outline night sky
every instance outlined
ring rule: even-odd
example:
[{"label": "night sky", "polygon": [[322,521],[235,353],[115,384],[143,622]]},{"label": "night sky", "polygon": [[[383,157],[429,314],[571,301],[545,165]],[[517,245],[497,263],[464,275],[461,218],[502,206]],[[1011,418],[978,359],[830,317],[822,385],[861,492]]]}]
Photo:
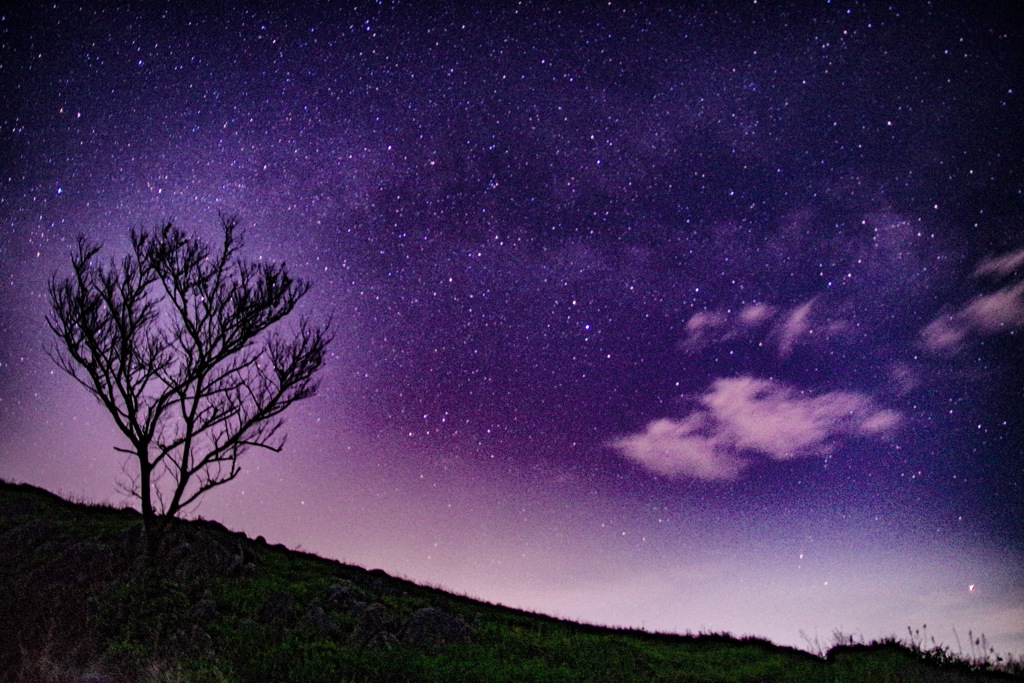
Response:
[{"label": "night sky", "polygon": [[47,358],[46,283],[53,272],[67,273],[76,234],[101,240],[109,257],[124,253],[129,229],[168,220],[215,240],[221,212],[240,216],[247,257],[280,261],[315,284],[300,312],[333,319],[336,333],[319,395],[291,409],[284,453],[250,452],[239,479],[211,493],[190,512],[287,545],[493,601],[589,622],[678,632],[729,631],[805,646],[801,632],[828,644],[834,628],[872,639],[922,627],[946,644],[982,632],[997,650],[1024,654],[1024,159],[1024,4],[1014,3],[749,2],[745,3],[465,3],[466,9],[436,9],[432,3],[364,3],[308,11],[227,0],[201,3],[13,3],[0,19],[0,476],[85,500],[130,503],[115,487],[123,462],[111,417]]}]

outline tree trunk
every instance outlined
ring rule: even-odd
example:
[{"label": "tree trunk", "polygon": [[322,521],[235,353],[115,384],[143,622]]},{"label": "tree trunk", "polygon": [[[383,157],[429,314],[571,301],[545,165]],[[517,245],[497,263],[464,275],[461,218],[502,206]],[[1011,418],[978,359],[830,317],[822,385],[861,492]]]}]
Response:
[{"label": "tree trunk", "polygon": [[139,490],[141,509],[144,523],[150,523],[155,517],[155,513],[152,502],[151,479],[152,470],[148,460],[148,452],[144,449],[140,449],[138,454],[139,466]]},{"label": "tree trunk", "polygon": [[160,521],[153,506],[151,477],[153,468],[148,459],[148,447],[140,446],[137,452],[139,463],[139,494],[141,510],[143,521],[143,533],[145,537],[145,554],[149,559],[155,558],[159,551]]}]

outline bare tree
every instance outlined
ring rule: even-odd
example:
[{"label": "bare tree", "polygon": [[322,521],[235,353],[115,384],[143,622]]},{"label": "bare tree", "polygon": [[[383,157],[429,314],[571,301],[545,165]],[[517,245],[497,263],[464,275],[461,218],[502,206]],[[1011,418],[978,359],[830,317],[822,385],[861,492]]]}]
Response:
[{"label": "bare tree", "polygon": [[58,340],[47,350],[53,360],[83,386],[108,410],[130,447],[114,449],[127,454],[125,491],[138,498],[145,521],[160,515],[172,517],[210,489],[233,480],[240,472],[239,459],[250,447],[280,451],[284,444],[282,412],[295,402],[313,396],[330,337],[330,321],[317,326],[304,317],[290,333],[269,329],[290,313],[309,289],[309,282],[291,277],[283,264],[241,259],[237,219],[222,216],[223,242],[218,249],[169,223],[155,229],[131,231],[131,251],[119,261],[99,263],[100,246],[81,236],[71,259],[73,275],[59,280],[55,273],[49,284],[51,311],[46,321]]}]

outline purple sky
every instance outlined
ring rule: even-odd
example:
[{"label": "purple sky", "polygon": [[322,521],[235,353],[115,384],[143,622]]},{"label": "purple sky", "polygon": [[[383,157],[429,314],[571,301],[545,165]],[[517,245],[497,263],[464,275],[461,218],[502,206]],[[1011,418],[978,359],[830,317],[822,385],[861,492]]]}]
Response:
[{"label": "purple sky", "polygon": [[0,476],[80,498],[121,503],[119,438],[108,415],[46,357],[46,280],[64,271],[77,233],[102,241],[109,256],[123,253],[129,229],[172,219],[192,232],[216,238],[218,211],[240,215],[248,257],[281,260],[315,284],[301,311],[334,317],[337,332],[320,394],[288,413],[289,442],[283,454],[249,453],[240,479],[209,494],[193,513],[296,547],[506,604],[598,623],[671,631],[726,630],[801,645],[801,631],[828,644],[834,628],[872,639],[923,626],[943,643],[981,631],[997,649],[1024,654],[1024,410],[1024,159],[1022,155],[1024,16],[1014,3],[885,7],[878,3],[761,1],[737,6],[627,3],[471,3],[471,9],[427,10],[422,3],[362,3],[346,9],[287,10],[253,3],[58,3],[0,13]]}]

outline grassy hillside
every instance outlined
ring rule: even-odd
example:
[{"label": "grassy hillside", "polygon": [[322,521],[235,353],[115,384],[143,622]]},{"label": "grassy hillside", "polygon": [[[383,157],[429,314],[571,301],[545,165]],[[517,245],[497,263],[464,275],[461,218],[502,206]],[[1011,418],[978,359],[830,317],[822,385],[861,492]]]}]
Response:
[{"label": "grassy hillside", "polygon": [[156,539],[146,540],[137,512],[70,503],[37,488],[0,482],[0,681],[51,682],[300,681],[304,682],[381,681],[804,681],[841,682],[1022,680],[1004,671],[998,672],[953,659],[940,649],[928,652],[896,643],[834,647],[824,658],[756,639],[720,635],[674,636],[588,626],[497,606],[407,582],[377,570],[369,571],[251,539],[211,522],[171,522]]}]

